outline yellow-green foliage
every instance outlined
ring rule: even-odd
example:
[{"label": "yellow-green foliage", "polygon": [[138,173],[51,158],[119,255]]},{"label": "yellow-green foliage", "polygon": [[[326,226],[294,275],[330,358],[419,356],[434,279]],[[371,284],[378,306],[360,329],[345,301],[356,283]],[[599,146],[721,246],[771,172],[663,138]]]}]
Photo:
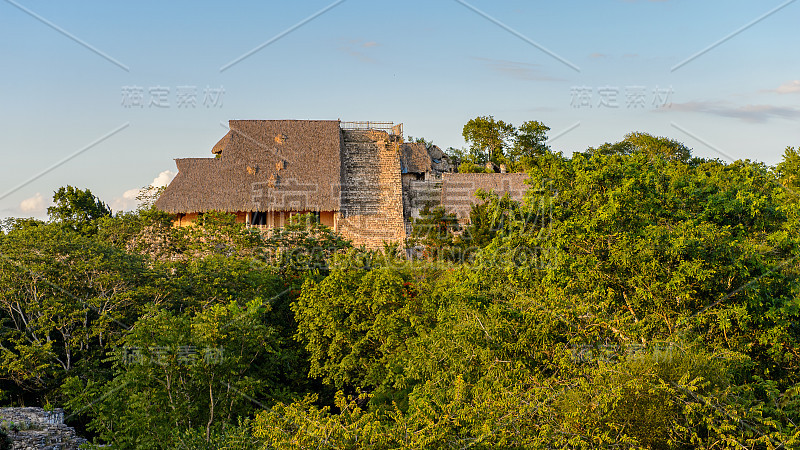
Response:
[{"label": "yellow-green foliage", "polygon": [[75,222],[90,205],[69,201],[67,213],[48,223],[34,220],[7,220],[0,235],[0,391],[6,404],[49,404],[66,407],[70,421],[98,443],[118,448],[267,449],[517,448],[779,449],[800,448],[800,205],[797,201],[797,151],[790,148],[776,170],[747,160],[730,163],[694,158],[681,143],[640,133],[568,158],[546,151],[544,125],[530,122],[517,129],[485,116],[468,127],[472,152],[467,163],[509,160],[526,167],[531,183],[523,204],[486,193],[485,203],[472,209],[470,226],[458,227],[444,211],[433,210],[422,224],[438,225],[436,238],[417,241],[432,248],[423,260],[409,259],[390,242],[382,252],[353,249],[338,234],[315,223],[296,223],[266,239],[222,213],[207,214],[199,227],[172,228],[167,217],[151,209]]}]

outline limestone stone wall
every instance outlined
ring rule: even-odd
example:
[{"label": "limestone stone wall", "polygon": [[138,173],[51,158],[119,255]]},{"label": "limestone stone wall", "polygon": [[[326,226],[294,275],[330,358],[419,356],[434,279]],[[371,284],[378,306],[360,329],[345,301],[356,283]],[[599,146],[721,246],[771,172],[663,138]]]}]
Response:
[{"label": "limestone stone wall", "polygon": [[381,249],[384,242],[395,243],[404,241],[406,234],[403,213],[403,198],[399,150],[400,137],[376,130],[342,130],[344,143],[341,158],[342,163],[341,200],[339,215],[337,219],[337,229],[357,246],[363,245],[371,249]]},{"label": "limestone stone wall", "polygon": [[493,192],[501,196],[508,194],[512,200],[522,202],[527,188],[526,182],[528,175],[524,173],[446,173],[442,175],[441,194],[441,203],[447,212],[455,214],[461,223],[468,223],[472,205],[483,202],[475,196],[475,192],[480,189],[486,192]]},{"label": "limestone stone wall", "polygon": [[405,217],[409,222],[413,219],[420,218],[420,213],[427,204],[433,207],[440,206],[442,202],[442,181],[437,179],[422,180],[409,178],[404,185],[404,195]]},{"label": "limestone stone wall", "polygon": [[41,408],[29,407],[9,407],[0,409],[0,424],[4,429],[8,429],[7,434],[12,440],[14,450],[77,450],[81,444],[87,443],[86,439],[77,436],[74,429],[63,424],[64,416],[63,410],[58,408],[51,411],[46,411]]}]

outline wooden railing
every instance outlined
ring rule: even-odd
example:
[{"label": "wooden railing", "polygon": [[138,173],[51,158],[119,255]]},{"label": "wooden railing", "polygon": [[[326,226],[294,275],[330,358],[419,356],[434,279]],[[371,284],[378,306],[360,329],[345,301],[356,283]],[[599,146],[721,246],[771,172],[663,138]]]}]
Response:
[{"label": "wooden railing", "polygon": [[402,123],[396,125],[392,122],[355,121],[342,121],[340,124],[340,128],[344,130],[381,130],[393,135],[398,135],[402,136]]}]

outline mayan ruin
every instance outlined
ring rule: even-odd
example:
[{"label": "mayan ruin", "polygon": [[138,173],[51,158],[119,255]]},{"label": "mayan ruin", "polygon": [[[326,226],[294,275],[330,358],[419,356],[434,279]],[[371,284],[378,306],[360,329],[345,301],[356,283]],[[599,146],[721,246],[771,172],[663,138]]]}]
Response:
[{"label": "mayan ruin", "polygon": [[[13,450],[76,450],[88,441],[77,435],[74,429],[64,424],[64,411],[60,407],[50,410],[34,407],[5,407],[0,409],[0,432],[4,433],[10,442]],[[0,449],[3,444],[2,440],[3,436],[0,436]]]},{"label": "mayan ruin", "polygon": [[385,243],[402,243],[410,234],[412,221],[426,205],[441,206],[458,216],[460,221],[467,221],[471,205],[479,200],[473,194],[479,189],[521,200],[524,192],[526,175],[518,173],[457,173],[447,155],[436,146],[404,141],[402,124],[387,122],[344,122],[335,120],[230,120],[228,133],[211,148],[215,157],[176,159],[178,174],[156,202],[157,208],[175,215],[176,226],[191,224],[201,214],[212,211],[222,211],[235,214],[238,222],[265,229],[283,226],[291,215],[312,212],[324,224],[359,246],[378,249]]}]

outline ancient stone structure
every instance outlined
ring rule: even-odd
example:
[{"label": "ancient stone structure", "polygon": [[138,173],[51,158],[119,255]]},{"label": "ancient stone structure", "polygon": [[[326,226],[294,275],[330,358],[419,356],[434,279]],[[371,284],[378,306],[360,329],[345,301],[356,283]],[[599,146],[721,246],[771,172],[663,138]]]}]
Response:
[{"label": "ancient stone structure", "polygon": [[383,131],[371,130],[343,130],[344,148],[342,163],[342,200],[337,222],[339,232],[359,245],[364,245],[369,248],[378,248],[385,242],[399,242],[405,238],[399,153],[401,136],[390,135]]},{"label": "ancient stone structure", "polygon": [[520,174],[455,174],[453,165],[439,147],[403,141],[402,126],[388,123],[292,120],[231,120],[228,133],[211,149],[217,158],[189,158],[176,160],[179,173],[157,201],[156,207],[176,215],[176,225],[189,225],[203,213],[219,210],[236,214],[238,221],[267,230],[285,224],[291,215],[310,212],[317,215],[321,223],[341,233],[355,245],[376,249],[387,243],[403,243],[411,230],[411,222],[426,205],[440,205],[457,214],[462,221],[468,219],[469,206],[478,200],[473,195],[477,189],[510,194],[516,200],[522,200],[525,176]]},{"label": "ancient stone structure", "polygon": [[441,194],[441,203],[447,211],[456,215],[462,223],[468,221],[472,205],[481,201],[475,195],[476,191],[494,192],[500,195],[508,194],[511,199],[521,202],[528,187],[526,184],[527,174],[518,173],[447,173],[442,175]]},{"label": "ancient stone structure", "polygon": [[77,450],[81,444],[87,443],[86,439],[77,436],[73,428],[64,425],[64,411],[58,408],[51,411],[46,411],[42,408],[28,407],[7,407],[0,409],[0,426],[12,440],[14,450]]}]

